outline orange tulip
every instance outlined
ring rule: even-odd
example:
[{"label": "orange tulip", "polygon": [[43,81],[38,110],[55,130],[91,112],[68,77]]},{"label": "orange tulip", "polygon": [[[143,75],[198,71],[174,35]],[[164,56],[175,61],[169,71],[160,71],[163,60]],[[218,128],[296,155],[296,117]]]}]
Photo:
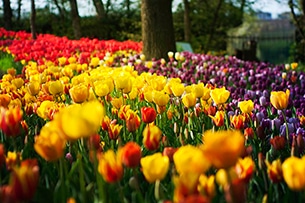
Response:
[{"label": "orange tulip", "polygon": [[245,117],[242,115],[232,115],[234,116],[230,117],[231,123],[235,129],[242,129],[244,125]]},{"label": "orange tulip", "polygon": [[119,156],[111,149],[104,153],[99,161],[98,170],[100,174],[101,174],[105,181],[109,183],[113,183],[119,181],[123,176],[123,166]]},{"label": "orange tulip", "polygon": [[11,100],[11,96],[10,96],[7,94],[1,94],[0,97],[0,106],[7,108]]},{"label": "orange tulip", "polygon": [[209,130],[209,131],[204,132],[203,140],[203,144],[202,148],[207,159],[217,168],[228,168],[235,165],[237,161],[241,155],[244,151],[244,138],[243,134],[239,131],[235,130],[227,130],[213,131]]},{"label": "orange tulip", "polygon": [[157,114],[154,108],[152,107],[142,107],[141,110],[142,121],[145,123],[151,123],[155,121]]},{"label": "orange tulip", "polygon": [[108,127],[108,134],[110,139],[113,140],[117,140],[119,136],[119,134],[123,126],[115,123],[110,123]]},{"label": "orange tulip", "polygon": [[141,148],[137,143],[133,142],[127,142],[121,149],[120,147],[119,153],[123,164],[128,167],[132,168],[136,167],[140,164],[140,160],[142,156]]},{"label": "orange tulip", "polygon": [[279,159],[272,161],[271,165],[268,161],[266,161],[267,169],[268,176],[270,180],[274,183],[278,183],[282,181],[283,179],[282,163],[281,163],[280,159]]},{"label": "orange tulip", "polygon": [[210,119],[211,117],[214,123],[217,127],[220,127],[224,125],[224,111],[219,110],[219,111],[216,112],[215,116],[213,116],[209,115]]},{"label": "orange tulip", "polygon": [[55,121],[50,121],[43,126],[40,132],[39,136],[37,136],[35,140],[34,147],[35,151],[43,158],[47,161],[55,161],[62,157],[64,153],[65,141],[64,139],[63,141],[63,134],[59,127]]},{"label": "orange tulip", "polygon": [[162,131],[155,125],[152,122],[151,124],[147,124],[143,131],[143,143],[145,147],[149,150],[156,150],[159,146],[160,140],[162,135]]},{"label": "orange tulip", "polygon": [[134,132],[139,128],[141,120],[140,119],[140,118],[135,111],[131,110],[128,110],[126,113],[126,126],[128,131],[130,132]]}]

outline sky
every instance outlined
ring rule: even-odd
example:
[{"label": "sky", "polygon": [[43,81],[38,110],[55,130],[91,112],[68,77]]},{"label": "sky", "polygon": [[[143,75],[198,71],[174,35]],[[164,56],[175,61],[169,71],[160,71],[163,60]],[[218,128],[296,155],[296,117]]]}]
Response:
[{"label": "sky", "polygon": [[[290,11],[290,10],[287,3],[279,3],[275,0],[256,0],[254,4],[253,3],[253,8],[258,11],[259,10],[265,12],[269,12],[272,14],[272,18],[276,18],[278,14],[280,14],[284,12]],[[95,12],[95,10],[92,4],[88,3],[93,1],[83,0],[78,0],[78,6],[81,17],[89,13]],[[24,11],[29,11],[30,7],[30,1],[28,0],[23,0],[23,5],[22,9],[24,9]],[[46,0],[35,0],[36,4],[36,7],[43,7],[45,4]],[[19,0],[11,0],[11,4],[13,8],[16,8],[17,2]],[[182,2],[182,0],[174,0],[172,5],[177,5],[177,4]],[[2,4],[1,7],[3,7]]]}]

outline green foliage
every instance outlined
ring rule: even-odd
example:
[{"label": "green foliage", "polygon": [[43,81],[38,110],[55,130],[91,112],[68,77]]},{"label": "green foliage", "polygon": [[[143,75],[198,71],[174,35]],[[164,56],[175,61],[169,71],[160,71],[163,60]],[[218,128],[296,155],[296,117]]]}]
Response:
[{"label": "green foliage", "polygon": [[18,74],[20,74],[22,70],[22,66],[23,67],[21,63],[17,62],[15,62],[13,57],[12,56],[12,55],[6,53],[0,52],[0,75],[1,75],[5,73],[6,73],[7,69],[11,68],[15,68],[16,69]]}]

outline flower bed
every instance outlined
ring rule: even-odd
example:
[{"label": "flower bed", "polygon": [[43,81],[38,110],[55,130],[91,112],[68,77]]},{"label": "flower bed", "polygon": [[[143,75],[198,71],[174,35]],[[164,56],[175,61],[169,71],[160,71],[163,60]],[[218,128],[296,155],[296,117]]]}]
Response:
[{"label": "flower bed", "polygon": [[239,60],[232,56],[223,57],[185,52],[169,53],[169,62],[162,59],[147,61],[141,51],[141,43],[132,42],[100,41],[93,39],[83,39],[75,41],[50,35],[40,35],[35,42],[26,32],[12,32],[0,29],[0,51],[13,55],[15,62],[23,64],[22,72],[18,75],[15,69],[8,69],[1,81],[0,152],[1,202],[21,202],[25,201],[42,202],[47,199],[51,202],[234,202],[255,202],[304,201],[304,146],[305,126],[304,73],[297,63],[277,65]]}]

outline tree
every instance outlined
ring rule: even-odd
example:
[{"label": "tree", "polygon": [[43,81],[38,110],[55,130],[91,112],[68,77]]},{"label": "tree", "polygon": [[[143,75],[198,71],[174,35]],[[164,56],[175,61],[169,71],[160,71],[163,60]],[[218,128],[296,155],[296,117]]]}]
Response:
[{"label": "tree", "polygon": [[35,24],[36,18],[36,11],[35,4],[35,0],[31,0],[31,13],[30,22],[31,30],[32,38],[35,39],[36,39],[37,35],[36,37],[36,22]]},{"label": "tree", "polygon": [[102,0],[93,0],[93,3],[96,9],[98,19],[100,20],[104,18],[105,16],[105,11],[104,6]]},{"label": "tree", "polygon": [[190,4],[188,0],[183,0],[184,4],[184,39],[186,42],[190,42],[191,38],[191,30],[190,13]]},{"label": "tree", "polygon": [[172,10],[172,0],[141,0],[141,14],[142,30],[143,52],[147,59],[155,58],[159,59],[160,58],[168,58],[167,53],[170,51],[176,52],[174,29],[173,25]]},{"label": "tree", "polygon": [[12,29],[12,11],[10,3],[10,0],[3,0],[4,16],[4,25],[5,29],[10,30]]},{"label": "tree", "polygon": [[81,31],[80,18],[77,5],[77,1],[75,0],[69,0],[71,9],[72,26],[73,27],[74,35],[75,39],[80,39],[81,37]]}]

